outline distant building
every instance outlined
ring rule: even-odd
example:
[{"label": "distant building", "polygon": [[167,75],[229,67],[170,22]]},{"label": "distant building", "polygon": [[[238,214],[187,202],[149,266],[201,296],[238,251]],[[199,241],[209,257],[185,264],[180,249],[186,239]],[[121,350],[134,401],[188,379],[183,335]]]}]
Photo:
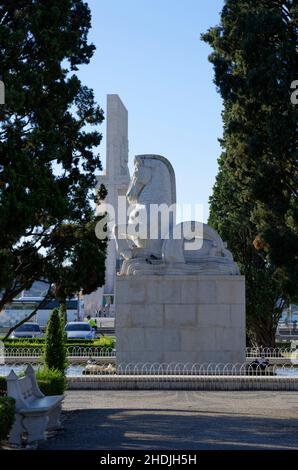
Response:
[{"label": "distant building", "polygon": [[[5,309],[0,314],[0,328],[10,327],[14,325],[30,314],[42,300],[43,300],[47,290],[47,284],[38,281],[33,284],[30,290],[22,291],[20,295],[15,298],[11,304],[7,305]],[[46,325],[50,314],[54,307],[59,307],[58,301],[50,301],[48,304],[39,309],[31,320],[37,322],[42,326]],[[79,317],[77,316],[83,317],[84,315],[83,303],[74,298],[74,299],[67,300],[67,313],[69,321],[73,321]],[[81,302],[80,306],[78,302]]]},{"label": "distant building", "polygon": [[298,305],[290,304],[289,307],[284,310],[280,319],[277,330],[276,337],[276,341],[292,341],[298,340]]}]

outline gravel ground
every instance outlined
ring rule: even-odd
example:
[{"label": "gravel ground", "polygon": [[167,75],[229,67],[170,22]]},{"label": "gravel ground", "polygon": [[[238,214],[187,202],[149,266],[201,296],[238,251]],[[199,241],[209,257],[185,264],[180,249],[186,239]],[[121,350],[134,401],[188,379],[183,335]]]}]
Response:
[{"label": "gravel ground", "polygon": [[66,395],[63,408],[63,423],[65,430],[40,445],[40,449],[126,450],[130,449],[149,450],[203,450],[224,449],[229,450],[286,449],[298,449],[298,411],[297,392],[213,392],[159,391],[68,391]]}]

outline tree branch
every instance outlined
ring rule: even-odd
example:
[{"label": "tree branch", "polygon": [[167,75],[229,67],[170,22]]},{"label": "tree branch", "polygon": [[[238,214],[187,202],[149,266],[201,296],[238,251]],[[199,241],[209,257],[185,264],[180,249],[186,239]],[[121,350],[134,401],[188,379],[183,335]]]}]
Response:
[{"label": "tree branch", "polygon": [[47,305],[48,302],[54,298],[54,296],[51,292],[51,286],[50,286],[44,298],[28,316],[9,329],[9,330],[3,339],[4,342],[10,335],[14,330],[29,320],[35,315],[37,311],[45,305]]}]

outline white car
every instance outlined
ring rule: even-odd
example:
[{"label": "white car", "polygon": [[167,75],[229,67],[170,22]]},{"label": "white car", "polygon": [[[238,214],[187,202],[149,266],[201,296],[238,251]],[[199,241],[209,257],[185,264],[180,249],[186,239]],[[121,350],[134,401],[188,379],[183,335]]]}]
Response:
[{"label": "white car", "polygon": [[67,339],[81,339],[90,340],[94,339],[95,333],[94,329],[92,329],[92,328],[88,322],[68,322],[65,327],[65,331],[67,335]]},{"label": "white car", "polygon": [[12,332],[10,336],[12,339],[29,338],[42,338],[43,334],[40,327],[37,323],[29,322],[27,322],[18,327]]}]

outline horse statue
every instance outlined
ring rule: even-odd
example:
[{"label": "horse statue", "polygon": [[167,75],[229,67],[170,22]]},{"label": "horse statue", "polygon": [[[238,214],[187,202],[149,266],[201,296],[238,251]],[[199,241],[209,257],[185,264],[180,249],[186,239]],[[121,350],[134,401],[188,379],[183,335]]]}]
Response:
[{"label": "horse statue", "polygon": [[[163,240],[172,228],[175,222],[174,211],[169,219],[169,224],[158,223],[158,219],[151,217],[152,213],[152,205],[160,206],[161,203],[166,208],[175,207],[176,201],[176,187],[174,171],[169,161],[165,158],[159,155],[137,155],[134,161],[134,171],[126,196],[129,204],[128,217],[128,223],[124,226],[117,225],[114,230],[115,237],[119,254],[126,260],[134,258],[161,259]],[[155,236],[151,236],[154,231]]]},{"label": "horse statue", "polygon": [[129,206],[127,224],[115,226],[114,231],[118,252],[124,259],[121,269],[121,275],[170,274],[218,274],[239,275],[240,271],[231,254],[216,231],[207,225],[197,221],[183,222],[176,225],[176,190],[174,170],[167,159],[158,155],[140,155],[135,157],[134,166],[134,172],[126,196]]}]

